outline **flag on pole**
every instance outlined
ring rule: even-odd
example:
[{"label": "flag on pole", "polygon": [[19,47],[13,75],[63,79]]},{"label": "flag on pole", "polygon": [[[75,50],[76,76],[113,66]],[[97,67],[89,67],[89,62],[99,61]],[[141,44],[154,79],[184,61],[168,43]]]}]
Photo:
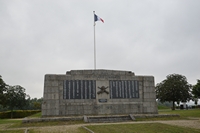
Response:
[{"label": "flag on pole", "polygon": [[97,21],[102,21],[104,24],[104,20],[96,15],[95,13],[94,15],[94,19],[95,23]]},{"label": "flag on pole", "polygon": [[95,11],[93,11],[94,15],[94,68],[96,71],[96,46],[95,33],[95,22],[98,21],[102,21],[104,24],[104,20],[99,17],[95,14]]}]

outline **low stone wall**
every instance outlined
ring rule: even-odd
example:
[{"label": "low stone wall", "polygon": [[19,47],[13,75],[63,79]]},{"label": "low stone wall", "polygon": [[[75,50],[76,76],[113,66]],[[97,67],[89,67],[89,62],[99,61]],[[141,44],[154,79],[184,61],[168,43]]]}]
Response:
[{"label": "low stone wall", "polygon": [[128,116],[105,116],[95,117],[89,116],[87,117],[87,121],[83,121],[86,122],[93,123],[97,123],[112,122],[119,122],[128,121],[132,121],[131,117],[127,115]]},{"label": "low stone wall", "polygon": [[77,117],[54,117],[40,118],[24,118],[22,121],[22,123],[28,123],[41,122],[56,121],[79,121],[83,120],[83,117],[81,116]]},{"label": "low stone wall", "polygon": [[102,116],[104,115],[100,116],[84,116],[68,117],[56,117],[40,118],[25,118],[21,121],[24,123],[29,123],[40,122],[57,121],[79,121],[83,120],[85,122],[115,122],[132,121],[137,119],[138,118],[153,118],[170,117],[180,117],[179,115],[175,114],[160,114],[162,115],[156,114],[139,114],[135,115],[132,114],[128,115],[118,115]]}]

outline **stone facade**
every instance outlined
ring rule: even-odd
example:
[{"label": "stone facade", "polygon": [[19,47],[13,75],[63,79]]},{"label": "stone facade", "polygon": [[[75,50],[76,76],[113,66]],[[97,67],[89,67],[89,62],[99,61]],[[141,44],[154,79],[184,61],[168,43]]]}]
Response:
[{"label": "stone facade", "polygon": [[49,74],[45,75],[44,88],[44,94],[43,96],[44,100],[42,106],[42,117],[53,116],[62,116],[85,115],[105,115],[134,114],[156,114],[158,113],[157,109],[155,89],[154,80],[154,76],[136,76],[133,72],[129,71],[102,70],[72,70],[63,75]]}]

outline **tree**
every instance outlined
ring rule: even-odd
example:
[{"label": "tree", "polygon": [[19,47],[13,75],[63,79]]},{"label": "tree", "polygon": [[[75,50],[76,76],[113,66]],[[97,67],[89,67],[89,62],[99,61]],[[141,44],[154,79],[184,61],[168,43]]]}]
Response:
[{"label": "tree", "polygon": [[0,103],[3,107],[5,104],[5,95],[4,94],[7,88],[7,86],[5,82],[3,80],[0,74]]},{"label": "tree", "polygon": [[27,98],[26,92],[25,94],[25,89],[22,87],[18,85],[16,86],[9,86],[8,89],[7,89],[5,94],[4,94],[6,98],[5,97],[6,103],[6,104],[9,108],[11,111],[11,118],[13,117],[13,113],[12,113],[14,108],[24,109],[22,108],[25,107],[27,103],[26,96]]},{"label": "tree", "polygon": [[41,109],[43,98],[41,98],[37,99],[34,103],[34,108],[37,109],[41,110]]},{"label": "tree", "polygon": [[175,110],[175,102],[185,102],[190,100],[191,98],[190,90],[191,86],[187,81],[186,77],[182,75],[176,74],[171,74],[166,77],[166,79],[156,85],[156,97],[162,102],[169,101],[167,102],[172,102],[173,104],[172,110]]},{"label": "tree", "polygon": [[192,93],[193,94],[195,98],[200,98],[200,80],[197,80],[197,84],[193,86]]},{"label": "tree", "polygon": [[41,110],[41,106],[43,99],[44,98],[38,98],[40,99],[35,98],[31,99],[29,97],[28,102],[28,107],[27,105],[26,109],[37,110]]},{"label": "tree", "polygon": [[192,90],[193,98],[195,102],[196,106],[198,103],[198,98],[200,98],[200,80],[197,80],[197,84],[193,86]]}]

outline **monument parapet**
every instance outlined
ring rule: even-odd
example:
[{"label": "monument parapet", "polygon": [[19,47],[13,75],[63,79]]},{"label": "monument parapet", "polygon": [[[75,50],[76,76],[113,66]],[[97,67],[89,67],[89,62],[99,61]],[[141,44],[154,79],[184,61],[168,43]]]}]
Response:
[{"label": "monument parapet", "polygon": [[157,107],[155,90],[154,77],[152,76],[136,76],[133,72],[129,71],[105,70],[72,70],[66,72],[66,74],[59,75],[55,74],[46,74],[44,82],[44,91],[42,109],[42,117],[53,116],[61,116],[84,115],[108,115],[131,114],[158,114]]}]

